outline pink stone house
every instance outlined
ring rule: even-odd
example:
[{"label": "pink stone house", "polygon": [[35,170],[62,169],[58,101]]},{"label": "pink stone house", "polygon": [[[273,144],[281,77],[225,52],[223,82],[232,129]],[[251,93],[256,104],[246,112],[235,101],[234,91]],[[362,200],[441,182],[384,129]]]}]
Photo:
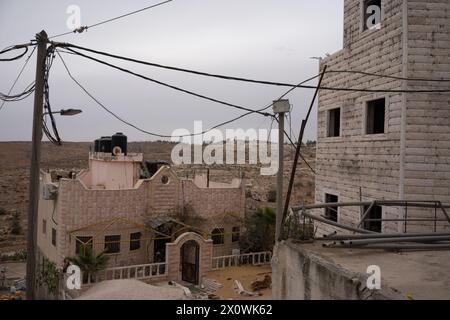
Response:
[{"label": "pink stone house", "polygon": [[179,178],[168,165],[160,165],[155,172],[145,174],[143,155],[126,153],[126,145],[118,150],[112,146],[112,152],[99,152],[98,148],[89,154],[89,168],[70,178],[53,179],[50,173],[41,173],[41,192],[38,221],[38,241],[39,257],[43,256],[56,263],[58,267],[63,268],[66,258],[75,256],[88,245],[96,253],[105,252],[109,257],[109,269],[113,272],[133,272],[143,278],[165,278],[171,280],[182,280],[198,284],[211,268],[213,256],[231,255],[234,249],[239,249],[239,238],[245,211],[245,194],[243,184],[240,180],[229,185],[206,183],[198,177],[192,180]]}]

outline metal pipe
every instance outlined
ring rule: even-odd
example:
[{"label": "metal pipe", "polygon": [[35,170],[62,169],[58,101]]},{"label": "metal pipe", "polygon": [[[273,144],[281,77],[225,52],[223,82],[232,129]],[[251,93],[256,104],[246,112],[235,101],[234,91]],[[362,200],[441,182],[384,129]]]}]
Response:
[{"label": "metal pipe", "polygon": [[370,213],[372,209],[376,204],[376,201],[374,201],[368,208],[364,213],[361,218],[360,221],[357,226],[359,228],[361,227],[367,217]]},{"label": "metal pipe", "polygon": [[350,231],[355,232],[366,234],[369,234],[376,233],[368,230],[367,230],[356,228],[348,226],[329,220],[319,217],[313,215],[305,212],[302,212],[302,216],[303,215],[311,219],[327,224],[346,230]]},{"label": "metal pipe", "polygon": [[348,235],[331,235],[321,238],[314,239],[320,241],[320,240],[327,241],[335,241],[357,239],[365,239],[388,238],[400,238],[405,237],[438,236],[450,236],[450,232],[445,233],[394,233],[386,234],[370,234]]},{"label": "metal pipe", "polygon": [[[407,244],[403,245],[393,244],[379,244],[377,245],[371,245],[363,246],[355,248],[353,246],[354,249],[370,249],[375,250],[379,249],[386,250],[429,250],[446,249],[450,249],[450,244]],[[341,246],[336,246],[332,248],[343,248],[347,249],[352,248],[351,246],[345,245],[339,245]]]},{"label": "metal pipe", "polygon": [[355,246],[373,244],[387,243],[398,242],[422,242],[445,241],[450,241],[450,236],[428,236],[426,237],[423,236],[419,237],[413,237],[391,238],[368,239],[345,240],[341,241],[341,244],[346,245]]},{"label": "metal pipe", "polygon": [[[328,203],[309,205],[303,206],[293,207],[293,211],[299,211],[303,209],[307,210],[316,209],[321,209],[331,207],[345,207],[358,206],[356,207],[363,206],[370,206],[373,202],[345,202],[341,203]],[[377,200],[377,205],[384,206],[402,206],[402,207],[406,206],[422,208],[435,208],[435,203],[439,203],[435,201],[416,201],[412,202],[406,201],[393,201]],[[440,203],[440,207],[444,211],[446,209],[450,209],[450,204],[444,205]],[[449,221],[450,223],[450,216]]]}]

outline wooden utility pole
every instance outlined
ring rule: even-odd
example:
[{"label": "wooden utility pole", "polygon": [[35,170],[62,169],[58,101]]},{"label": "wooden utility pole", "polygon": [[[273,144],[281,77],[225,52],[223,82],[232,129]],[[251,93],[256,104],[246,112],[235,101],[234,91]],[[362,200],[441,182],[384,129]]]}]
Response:
[{"label": "wooden utility pole", "polygon": [[36,258],[38,214],[38,209],[40,193],[40,165],[41,151],[42,129],[43,107],[46,55],[48,38],[45,31],[41,31],[36,37],[37,43],[37,60],[35,86],[34,109],[33,122],[32,147],[30,173],[29,194],[28,226],[27,231],[27,257],[26,280],[27,291],[26,296],[27,300],[32,300],[36,298],[36,267],[37,263]]},{"label": "wooden utility pole", "polygon": [[279,152],[278,159],[277,187],[276,202],[277,206],[276,213],[276,229],[275,238],[277,242],[280,237],[282,227],[283,205],[283,190],[284,158],[284,133],[285,113],[290,111],[290,105],[289,100],[279,100],[273,102],[273,109],[274,113],[279,115],[278,119],[279,124],[278,137]]}]

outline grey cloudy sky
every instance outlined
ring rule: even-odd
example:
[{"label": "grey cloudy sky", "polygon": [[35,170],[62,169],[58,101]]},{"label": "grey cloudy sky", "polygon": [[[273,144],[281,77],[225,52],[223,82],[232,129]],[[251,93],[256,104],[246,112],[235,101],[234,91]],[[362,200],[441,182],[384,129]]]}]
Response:
[{"label": "grey cloudy sky", "polygon": [[[175,0],[169,4],[94,28],[82,34],[70,34],[57,40],[158,63],[229,75],[284,82],[296,83],[318,73],[318,62],[309,58],[335,52],[342,47],[343,0]],[[202,120],[206,128],[237,116],[244,112],[206,101],[153,84],[76,56],[63,55],[76,78],[101,101],[122,117],[149,131],[167,134],[178,128],[193,130],[193,120]],[[50,36],[68,31],[66,23],[69,16],[66,12],[68,6],[74,4],[81,8],[81,25],[88,25],[147,6],[158,1],[142,0],[127,1],[111,0],[92,1],[82,0],[0,0],[0,49],[13,44],[24,43],[34,38],[35,34],[44,28]],[[73,83],[64,70],[60,61],[56,59],[51,71],[50,94],[53,110],[74,107],[83,109],[83,113],[75,117],[56,117],[61,137],[67,141],[87,141],[119,131],[126,133],[130,140],[152,140],[154,139],[122,124],[103,111]],[[206,78],[117,61],[113,62],[132,70],[183,88],[254,109],[263,107],[282,94],[287,88],[264,86]],[[25,101],[6,104],[0,115],[0,140],[30,140],[31,134],[33,96]],[[292,118],[296,132],[311,100],[312,91],[301,89],[291,94],[289,98],[294,107]],[[0,91],[6,94],[23,63],[21,59],[13,62],[0,62]],[[254,114],[225,128],[269,128],[270,120]],[[15,89],[21,90],[34,79],[35,55]],[[316,139],[316,116],[315,111],[307,130],[307,139]]]}]

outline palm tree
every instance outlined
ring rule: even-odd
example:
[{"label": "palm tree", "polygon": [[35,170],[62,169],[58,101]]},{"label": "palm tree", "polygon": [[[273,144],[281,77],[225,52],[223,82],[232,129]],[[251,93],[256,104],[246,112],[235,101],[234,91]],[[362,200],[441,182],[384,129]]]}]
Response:
[{"label": "palm tree", "polygon": [[93,281],[95,278],[96,273],[106,268],[109,258],[109,257],[105,255],[105,252],[102,252],[96,255],[95,255],[91,246],[86,245],[81,247],[80,253],[75,257],[71,257],[67,258],[68,261],[75,265],[79,266],[83,274],[83,282],[87,282],[88,280]]}]

